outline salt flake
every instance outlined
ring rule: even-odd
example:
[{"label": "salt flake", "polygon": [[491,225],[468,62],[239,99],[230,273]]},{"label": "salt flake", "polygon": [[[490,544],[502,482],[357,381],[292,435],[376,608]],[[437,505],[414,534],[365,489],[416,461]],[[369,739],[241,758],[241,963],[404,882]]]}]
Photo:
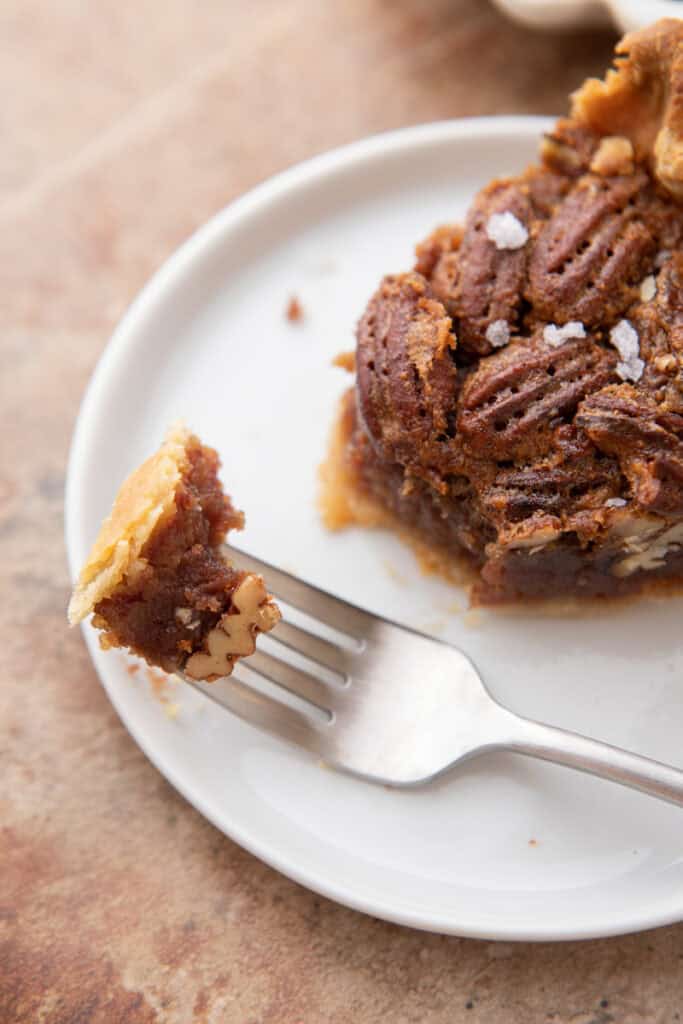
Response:
[{"label": "salt flake", "polygon": [[610,333],[610,342],[617,350],[622,360],[617,363],[616,371],[621,380],[637,382],[641,378],[645,364],[639,357],[639,337],[637,332],[627,320],[623,319],[613,327]]},{"label": "salt flake", "polygon": [[605,501],[605,507],[614,508],[623,507],[627,505],[627,501],[623,498],[617,497],[613,497]]},{"label": "salt flake", "polygon": [[510,331],[509,324],[502,318],[491,323],[487,328],[485,334],[486,339],[495,349],[507,345],[510,339]]},{"label": "salt flake", "polygon": [[552,323],[545,326],[543,330],[543,340],[550,346],[555,348],[559,347],[567,341],[573,339],[584,339],[586,335],[585,327],[581,321],[571,321],[561,326]]},{"label": "salt flake", "polygon": [[621,362],[617,363],[616,370],[617,374],[622,380],[627,381],[636,382],[640,380],[644,370],[645,364],[643,360],[639,358],[635,358],[628,362]]},{"label": "salt flake", "polygon": [[654,298],[657,292],[656,281],[654,275],[649,275],[641,282],[640,289],[640,299],[644,302],[649,302]]},{"label": "salt flake", "polygon": [[529,237],[527,229],[515,215],[509,211],[493,214],[489,218],[485,228],[488,239],[493,242],[498,250],[517,250],[524,246]]}]

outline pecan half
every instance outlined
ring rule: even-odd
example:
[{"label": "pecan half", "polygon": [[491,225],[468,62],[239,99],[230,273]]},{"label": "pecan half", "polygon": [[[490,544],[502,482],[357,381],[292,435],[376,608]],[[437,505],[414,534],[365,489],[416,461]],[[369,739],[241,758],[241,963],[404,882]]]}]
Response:
[{"label": "pecan half", "polygon": [[535,220],[545,220],[549,218],[571,187],[572,181],[568,175],[551,172],[542,168],[530,167],[525,173],[522,179],[527,189]]},{"label": "pecan half", "polygon": [[526,272],[528,244],[516,249],[498,249],[487,235],[487,225],[492,215],[510,212],[524,227],[531,227],[532,209],[527,187],[523,183],[494,182],[476,197],[467,219],[464,235],[457,259],[445,267],[436,265],[432,278],[433,288],[452,316],[456,318],[459,344],[466,350],[480,355],[489,353],[494,349],[486,338],[486,330],[493,321],[504,320],[513,328],[519,322],[523,300],[523,289]]},{"label": "pecan half", "polygon": [[490,517],[500,525],[508,522],[519,522],[537,513],[567,515],[580,510],[602,508],[607,500],[620,494],[621,474],[617,462],[596,449],[585,433],[574,426],[564,424],[555,430],[549,450],[541,457],[510,465],[506,463],[499,467],[494,480],[485,487],[481,496],[482,505]]},{"label": "pecan half", "polygon": [[370,302],[358,326],[357,377],[360,411],[369,435],[379,455],[392,462],[398,462],[417,475],[431,477],[429,466],[437,462],[443,464],[447,449],[452,440],[452,427],[457,379],[457,371],[451,355],[456,343],[451,327],[451,320],[423,277],[415,272],[385,278]]},{"label": "pecan half", "polygon": [[587,325],[607,324],[618,317],[637,296],[640,280],[644,277],[657,245],[653,232],[644,220],[647,207],[647,177],[643,172],[631,176],[607,178],[589,173],[580,178],[539,233],[530,259],[527,296],[537,314],[551,321],[563,323],[569,320],[581,320]]},{"label": "pecan half", "polygon": [[683,515],[683,416],[662,410],[646,391],[624,384],[610,387],[588,397],[580,406],[576,418],[577,424],[585,430],[597,447],[616,458],[629,482],[635,499],[642,508],[665,515]]},{"label": "pecan half", "polygon": [[540,455],[549,449],[554,429],[561,418],[573,415],[582,398],[614,380],[615,354],[602,348],[589,339],[568,341],[556,348],[546,345],[539,330],[532,338],[516,341],[500,352],[481,361],[477,369],[464,383],[456,427],[468,453],[498,459],[516,459]]}]

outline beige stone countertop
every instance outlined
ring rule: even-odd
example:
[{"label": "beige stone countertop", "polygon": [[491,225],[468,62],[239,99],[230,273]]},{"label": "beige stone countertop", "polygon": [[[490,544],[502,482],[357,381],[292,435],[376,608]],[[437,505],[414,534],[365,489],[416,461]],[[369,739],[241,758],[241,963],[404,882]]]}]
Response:
[{"label": "beige stone countertop", "polygon": [[683,926],[616,939],[568,944],[505,944],[430,935],[384,923],[318,897],[271,870],[220,834],[176,794],[129,737],[99,684],[79,633],[65,628],[68,578],[61,532],[66,451],[84,386],[117,320],[151,273],[193,230],[242,191],[296,161],[367,134],[417,122],[464,115],[562,112],[569,90],[607,64],[615,37],[608,34],[530,35],[506,22],[485,0],[202,0],[2,0],[0,7],[0,346],[0,505],[2,666],[0,753],[0,1024],[223,1024],[362,1024],[411,1022],[485,1024],[662,1024],[683,1018]]}]

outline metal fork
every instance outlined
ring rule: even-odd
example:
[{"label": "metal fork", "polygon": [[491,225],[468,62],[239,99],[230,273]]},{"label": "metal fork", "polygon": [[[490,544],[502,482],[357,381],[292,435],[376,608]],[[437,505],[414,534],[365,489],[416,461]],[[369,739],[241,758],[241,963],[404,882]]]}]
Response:
[{"label": "metal fork", "polygon": [[[506,750],[554,762],[628,786],[683,807],[683,770],[567,731],[518,716],[492,699],[472,662],[453,646],[377,617],[242,552],[227,547],[228,557],[239,567],[262,575],[276,598],[307,616],[305,627],[295,622],[296,614],[283,607],[283,620],[273,629],[269,652],[260,648],[228,678],[208,683],[182,678],[218,704],[256,726],[306,750],[330,765],[372,782],[401,787],[427,782],[460,762],[488,751]],[[282,703],[277,694],[295,699]],[[273,691],[263,693],[263,680]]]}]

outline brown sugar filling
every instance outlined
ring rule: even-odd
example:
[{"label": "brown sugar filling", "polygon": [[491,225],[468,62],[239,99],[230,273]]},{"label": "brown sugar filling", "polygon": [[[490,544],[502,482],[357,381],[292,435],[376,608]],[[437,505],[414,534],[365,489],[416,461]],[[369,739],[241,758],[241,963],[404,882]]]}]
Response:
[{"label": "brown sugar filling", "polygon": [[349,389],[342,397],[332,429],[326,458],[320,468],[319,510],[324,524],[331,531],[353,526],[391,529],[411,548],[424,574],[441,576],[453,583],[471,586],[475,581],[479,561],[454,540],[452,527],[432,508],[413,494],[413,501],[407,502],[401,495],[396,469],[380,467],[371,456],[366,437],[358,428],[354,389]]},{"label": "brown sugar filling", "polygon": [[243,526],[243,516],[223,493],[217,477],[218,455],[193,438],[186,450],[189,465],[176,491],[174,512],[165,524],[158,527],[142,550],[140,559],[111,596],[96,604],[93,624],[103,631],[103,646],[126,646],[151,663],[171,672],[181,667],[190,655],[200,649],[205,635],[231,607],[231,596],[246,574],[230,567],[222,556],[219,548],[228,530]]},{"label": "brown sugar filling", "polygon": [[[409,494],[402,493],[400,469],[378,460],[358,419],[354,389],[350,389],[342,396],[331,434],[327,457],[320,470],[320,511],[325,526],[332,531],[351,526],[391,529],[413,550],[421,570],[469,588],[471,605],[505,604],[521,598],[547,610],[560,603],[563,611],[583,607],[587,598],[597,599],[590,607],[595,615],[601,598],[628,598],[644,592],[656,596],[683,593],[683,544],[677,545],[657,566],[622,577],[614,575],[614,566],[625,558],[622,544],[583,545],[578,534],[567,534],[547,545],[543,551],[528,547],[502,549],[486,535],[486,527],[472,505],[464,500],[455,514],[444,514],[437,497],[426,488],[414,488]],[[567,598],[581,600],[581,605],[567,605]]]}]

